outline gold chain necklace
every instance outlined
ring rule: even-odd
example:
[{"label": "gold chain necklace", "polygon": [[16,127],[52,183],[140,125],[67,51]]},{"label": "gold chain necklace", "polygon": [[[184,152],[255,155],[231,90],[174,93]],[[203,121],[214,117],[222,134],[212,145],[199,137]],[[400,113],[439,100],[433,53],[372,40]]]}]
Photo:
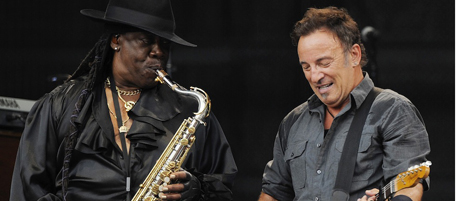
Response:
[{"label": "gold chain necklace", "polygon": [[119,91],[118,92],[119,97],[124,103],[124,107],[125,107],[127,112],[131,110],[136,103],[136,101],[127,101],[123,99]]},{"label": "gold chain necklace", "polygon": [[[127,114],[127,118],[126,120],[122,122],[122,126],[120,128],[119,126],[119,131],[122,132],[128,132],[129,128],[128,129],[125,125],[129,119],[130,119],[128,115]],[[117,117],[113,111],[111,109],[109,103],[107,103],[110,114],[114,116],[117,120]]]},{"label": "gold chain necklace", "polygon": [[[141,93],[142,90],[141,89],[137,89],[132,91],[127,91],[119,89],[116,85],[116,89],[118,92],[118,94],[122,95],[133,96],[138,94]],[[110,87],[110,85],[109,76],[106,81],[106,86],[109,87]]]},{"label": "gold chain necklace", "polygon": [[[124,106],[126,110],[127,114],[127,119],[124,121],[122,121],[122,126],[119,127],[119,132],[128,132],[129,128],[128,129],[125,125],[128,121],[130,118],[128,114],[128,110],[129,111],[133,108],[136,103],[136,101],[127,101],[121,97],[123,96],[121,95],[126,95],[130,96],[139,94],[141,91],[141,89],[139,89],[132,91],[126,91],[120,90],[116,85],[116,90],[118,94],[118,97],[124,102]],[[105,85],[109,90],[110,88],[110,84],[109,77],[108,77],[105,83]],[[107,103],[109,111],[117,120],[117,116],[112,111],[109,106],[109,103]]]}]

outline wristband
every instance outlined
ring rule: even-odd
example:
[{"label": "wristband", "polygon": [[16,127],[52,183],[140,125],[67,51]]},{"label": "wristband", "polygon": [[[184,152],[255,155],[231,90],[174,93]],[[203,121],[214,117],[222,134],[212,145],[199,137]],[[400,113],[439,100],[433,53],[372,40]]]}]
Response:
[{"label": "wristband", "polygon": [[411,201],[413,200],[409,197],[404,195],[399,195],[394,197],[390,200],[393,201]]},{"label": "wristband", "polygon": [[423,191],[425,191],[429,190],[428,178],[426,179],[420,179],[419,183],[421,183],[423,187]]}]

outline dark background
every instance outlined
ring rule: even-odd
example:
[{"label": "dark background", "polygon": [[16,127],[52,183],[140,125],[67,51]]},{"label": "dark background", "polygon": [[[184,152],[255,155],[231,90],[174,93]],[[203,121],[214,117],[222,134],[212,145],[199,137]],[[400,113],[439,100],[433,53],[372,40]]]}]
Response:
[{"label": "dark background", "polygon": [[[376,68],[376,83],[379,87],[392,89],[408,97],[419,109],[426,123],[432,150],[428,159],[434,163],[431,167],[432,186],[430,191],[425,193],[424,200],[454,200],[455,185],[455,146],[455,113],[455,70],[455,2],[451,0],[425,0],[421,1],[407,0],[396,1],[388,0],[355,0],[349,1],[309,0],[305,1],[289,0],[284,1],[260,0],[223,1],[219,0],[172,0],[177,24],[177,34],[190,42],[197,44],[198,48],[175,47],[172,57],[173,70],[171,74],[177,82],[184,86],[196,86],[202,88],[211,96],[214,112],[217,116],[231,145],[239,169],[239,173],[233,190],[236,200],[256,200],[261,190],[261,179],[264,166],[272,157],[272,147],[278,126],[283,117],[296,106],[305,101],[312,93],[298,63],[296,51],[289,37],[293,25],[310,6],[323,7],[330,5],[347,8],[361,29],[370,25],[381,33],[376,40],[366,44],[368,51],[375,50]],[[101,27],[78,13],[84,7],[104,10],[107,0],[52,1],[34,1],[16,0],[3,2],[0,8],[1,35],[0,56],[2,66],[0,76],[0,96],[35,100],[54,88],[60,82],[50,82],[48,77],[60,74],[71,74],[101,34]],[[0,162],[4,175],[11,174],[10,166]],[[9,184],[0,188],[9,190]],[[372,72],[371,64],[365,69]]]}]

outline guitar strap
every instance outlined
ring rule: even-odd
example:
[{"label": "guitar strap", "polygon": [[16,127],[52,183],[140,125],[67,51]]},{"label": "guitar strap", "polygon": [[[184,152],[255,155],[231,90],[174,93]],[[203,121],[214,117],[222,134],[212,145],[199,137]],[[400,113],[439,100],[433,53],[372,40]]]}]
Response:
[{"label": "guitar strap", "polygon": [[369,92],[369,94],[361,105],[358,110],[355,111],[355,115],[348,132],[344,145],[342,155],[339,162],[339,166],[336,180],[335,185],[331,199],[331,201],[348,201],[350,196],[349,195],[349,191],[351,187],[356,161],[361,136],[364,125],[371,106],[376,97],[383,89],[375,87]]}]

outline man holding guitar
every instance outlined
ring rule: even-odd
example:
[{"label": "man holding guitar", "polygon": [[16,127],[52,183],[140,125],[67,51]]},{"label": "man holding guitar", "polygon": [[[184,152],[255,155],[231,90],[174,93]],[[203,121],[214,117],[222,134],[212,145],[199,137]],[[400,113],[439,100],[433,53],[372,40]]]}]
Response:
[{"label": "man holding guitar", "polygon": [[[429,163],[426,163],[426,157],[431,151],[427,132],[421,116],[416,107],[405,97],[391,90],[376,88],[369,75],[361,69],[367,62],[366,54],[356,22],[350,17],[346,10],[332,7],[322,9],[309,9],[301,20],[296,23],[292,35],[293,42],[297,45],[299,61],[306,78],[315,94],[288,114],[280,125],[274,146],[273,159],[266,165],[263,176],[263,186],[259,201],[280,200],[314,201],[365,200],[377,200],[390,199],[394,201],[407,200],[421,200],[424,189],[428,186]],[[377,196],[381,188],[381,193]]]}]

